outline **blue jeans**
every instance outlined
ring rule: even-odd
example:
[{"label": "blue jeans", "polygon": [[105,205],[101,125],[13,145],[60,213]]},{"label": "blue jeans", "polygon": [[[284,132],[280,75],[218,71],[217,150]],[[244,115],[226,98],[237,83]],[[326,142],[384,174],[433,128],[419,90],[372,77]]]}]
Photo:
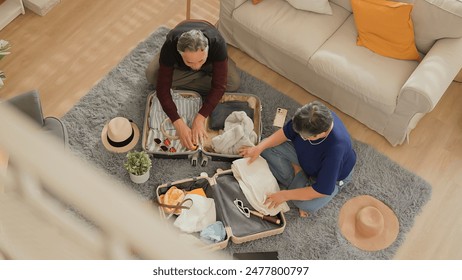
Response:
[{"label": "blue jeans", "polygon": [[[261,156],[266,159],[267,162],[271,171],[279,183],[281,188],[291,190],[308,186],[310,186],[316,181],[316,177],[307,177],[304,171],[302,170],[295,175],[292,164],[298,165],[300,166],[294,146],[289,140],[284,143],[272,148],[267,149],[262,152]],[[292,201],[298,208],[308,212],[315,212],[327,204],[339,191],[344,186],[351,182],[353,169],[345,179],[336,182],[334,191],[331,195],[309,200],[294,200]]]}]

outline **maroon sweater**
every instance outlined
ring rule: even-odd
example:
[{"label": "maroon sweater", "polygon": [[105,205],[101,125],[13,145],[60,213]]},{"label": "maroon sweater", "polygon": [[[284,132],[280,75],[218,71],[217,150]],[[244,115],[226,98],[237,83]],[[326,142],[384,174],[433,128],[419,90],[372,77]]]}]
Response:
[{"label": "maroon sweater", "polygon": [[177,45],[178,39],[183,32],[193,29],[201,30],[208,40],[209,44],[208,56],[206,61],[199,71],[209,72],[212,68],[212,80],[210,89],[199,112],[203,117],[208,117],[220,100],[226,90],[228,68],[227,63],[228,58],[226,42],[218,31],[214,26],[204,22],[185,22],[178,25],[167,34],[166,40],[161,49],[159,61],[160,66],[156,90],[157,96],[164,111],[170,119],[173,122],[180,118],[175,104],[170,93],[170,89],[172,85],[173,72],[175,68],[183,70],[191,70],[184,62],[181,56],[177,50]]}]

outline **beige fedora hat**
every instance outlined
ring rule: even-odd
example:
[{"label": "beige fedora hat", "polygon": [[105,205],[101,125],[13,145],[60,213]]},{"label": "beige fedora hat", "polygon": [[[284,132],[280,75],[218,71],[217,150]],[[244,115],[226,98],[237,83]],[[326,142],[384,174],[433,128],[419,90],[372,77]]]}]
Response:
[{"label": "beige fedora hat", "polygon": [[369,195],[361,195],[348,200],[341,208],[338,221],[340,230],[344,237],[354,245],[360,249],[367,251],[375,251],[385,249],[393,243],[397,237],[399,230],[399,222],[393,210],[379,200]]},{"label": "beige fedora hat", "polygon": [[139,129],[136,124],[129,120],[123,117],[116,117],[107,122],[103,129],[101,135],[101,139],[103,144],[106,149],[112,152],[121,153],[127,152],[132,149],[137,143],[139,139],[140,135]]}]

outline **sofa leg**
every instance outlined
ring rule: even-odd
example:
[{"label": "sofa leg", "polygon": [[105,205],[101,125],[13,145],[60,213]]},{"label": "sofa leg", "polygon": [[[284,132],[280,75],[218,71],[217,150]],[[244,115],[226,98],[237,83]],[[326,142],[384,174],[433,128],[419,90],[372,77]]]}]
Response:
[{"label": "sofa leg", "polygon": [[461,69],[454,79],[454,81],[461,83],[462,83],[462,69]]},{"label": "sofa leg", "polygon": [[186,20],[189,20],[190,18],[191,4],[191,0],[186,0]]}]

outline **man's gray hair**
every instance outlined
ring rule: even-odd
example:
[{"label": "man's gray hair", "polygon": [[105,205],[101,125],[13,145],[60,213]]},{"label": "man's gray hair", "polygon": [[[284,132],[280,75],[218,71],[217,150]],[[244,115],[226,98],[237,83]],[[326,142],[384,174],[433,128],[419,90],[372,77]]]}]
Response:
[{"label": "man's gray hair", "polygon": [[302,134],[306,137],[314,136],[329,130],[332,124],[333,120],[332,114],[328,107],[322,103],[318,101],[314,101],[297,109],[296,113],[294,114],[293,121],[293,128],[296,133]]},{"label": "man's gray hair", "polygon": [[196,52],[197,51],[208,51],[208,41],[204,34],[199,30],[193,29],[192,30],[182,33],[182,34],[178,40],[177,47],[178,52],[182,53],[186,51]]}]

